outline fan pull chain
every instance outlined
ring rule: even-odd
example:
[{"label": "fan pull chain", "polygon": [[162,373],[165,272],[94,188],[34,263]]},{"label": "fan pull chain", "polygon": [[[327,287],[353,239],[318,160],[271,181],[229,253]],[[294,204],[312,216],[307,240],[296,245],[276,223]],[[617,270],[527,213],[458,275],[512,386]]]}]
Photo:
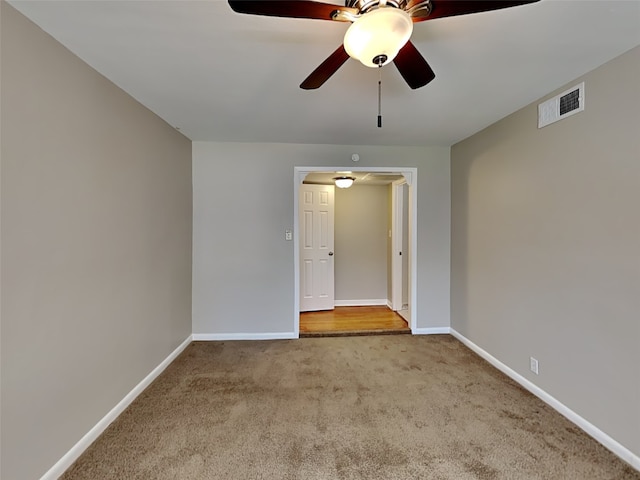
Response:
[{"label": "fan pull chain", "polygon": [[378,128],[382,128],[382,123],[381,102],[381,75],[382,61],[383,60],[379,59],[378,64],[379,75],[378,86],[378,111],[377,124]]}]

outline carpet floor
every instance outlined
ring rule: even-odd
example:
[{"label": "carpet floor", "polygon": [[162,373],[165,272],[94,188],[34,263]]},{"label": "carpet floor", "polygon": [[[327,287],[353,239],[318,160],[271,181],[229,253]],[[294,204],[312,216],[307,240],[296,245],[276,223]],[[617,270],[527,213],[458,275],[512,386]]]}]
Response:
[{"label": "carpet floor", "polygon": [[61,478],[65,480],[86,479],[248,479],[407,479],[460,480],[472,479],[547,480],[640,480],[640,473],[630,467],[573,424],[448,335],[425,336],[387,335],[267,341],[194,342],[120,415]]}]

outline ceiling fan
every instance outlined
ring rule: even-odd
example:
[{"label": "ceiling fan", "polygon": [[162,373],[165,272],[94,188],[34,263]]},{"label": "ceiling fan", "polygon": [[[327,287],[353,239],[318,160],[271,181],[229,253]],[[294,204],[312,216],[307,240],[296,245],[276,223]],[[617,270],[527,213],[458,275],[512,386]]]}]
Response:
[{"label": "ceiling fan", "polygon": [[370,67],[380,67],[393,62],[411,89],[418,89],[435,79],[435,74],[427,62],[409,39],[413,29],[413,23],[445,17],[463,15],[534,3],[540,0],[345,0],[345,6],[311,0],[227,0],[234,12],[246,14],[326,20],[352,23],[345,35],[344,43],[310,74],[299,86],[303,89],[318,89],[351,57]]}]

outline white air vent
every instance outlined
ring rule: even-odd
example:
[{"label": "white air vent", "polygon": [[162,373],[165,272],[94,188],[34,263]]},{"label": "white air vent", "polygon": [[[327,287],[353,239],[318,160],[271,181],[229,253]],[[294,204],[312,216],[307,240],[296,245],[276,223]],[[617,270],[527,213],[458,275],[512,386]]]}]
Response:
[{"label": "white air vent", "polygon": [[562,119],[584,110],[584,82],[538,105],[538,129]]}]

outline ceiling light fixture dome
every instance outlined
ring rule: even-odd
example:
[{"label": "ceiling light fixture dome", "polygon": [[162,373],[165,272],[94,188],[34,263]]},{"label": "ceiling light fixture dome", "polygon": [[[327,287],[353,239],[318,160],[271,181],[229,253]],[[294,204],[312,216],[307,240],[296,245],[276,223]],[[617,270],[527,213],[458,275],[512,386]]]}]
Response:
[{"label": "ceiling light fixture dome", "polygon": [[350,176],[340,176],[334,178],[335,185],[339,188],[347,188],[351,187],[354,182],[355,178]]},{"label": "ceiling light fixture dome", "polygon": [[358,60],[366,66],[371,67],[379,67],[385,65],[393,60],[404,45],[408,42],[413,30],[413,21],[408,13],[398,8],[385,6],[381,6],[366,13],[354,21],[347,31],[344,38],[344,47],[350,57]]}]

